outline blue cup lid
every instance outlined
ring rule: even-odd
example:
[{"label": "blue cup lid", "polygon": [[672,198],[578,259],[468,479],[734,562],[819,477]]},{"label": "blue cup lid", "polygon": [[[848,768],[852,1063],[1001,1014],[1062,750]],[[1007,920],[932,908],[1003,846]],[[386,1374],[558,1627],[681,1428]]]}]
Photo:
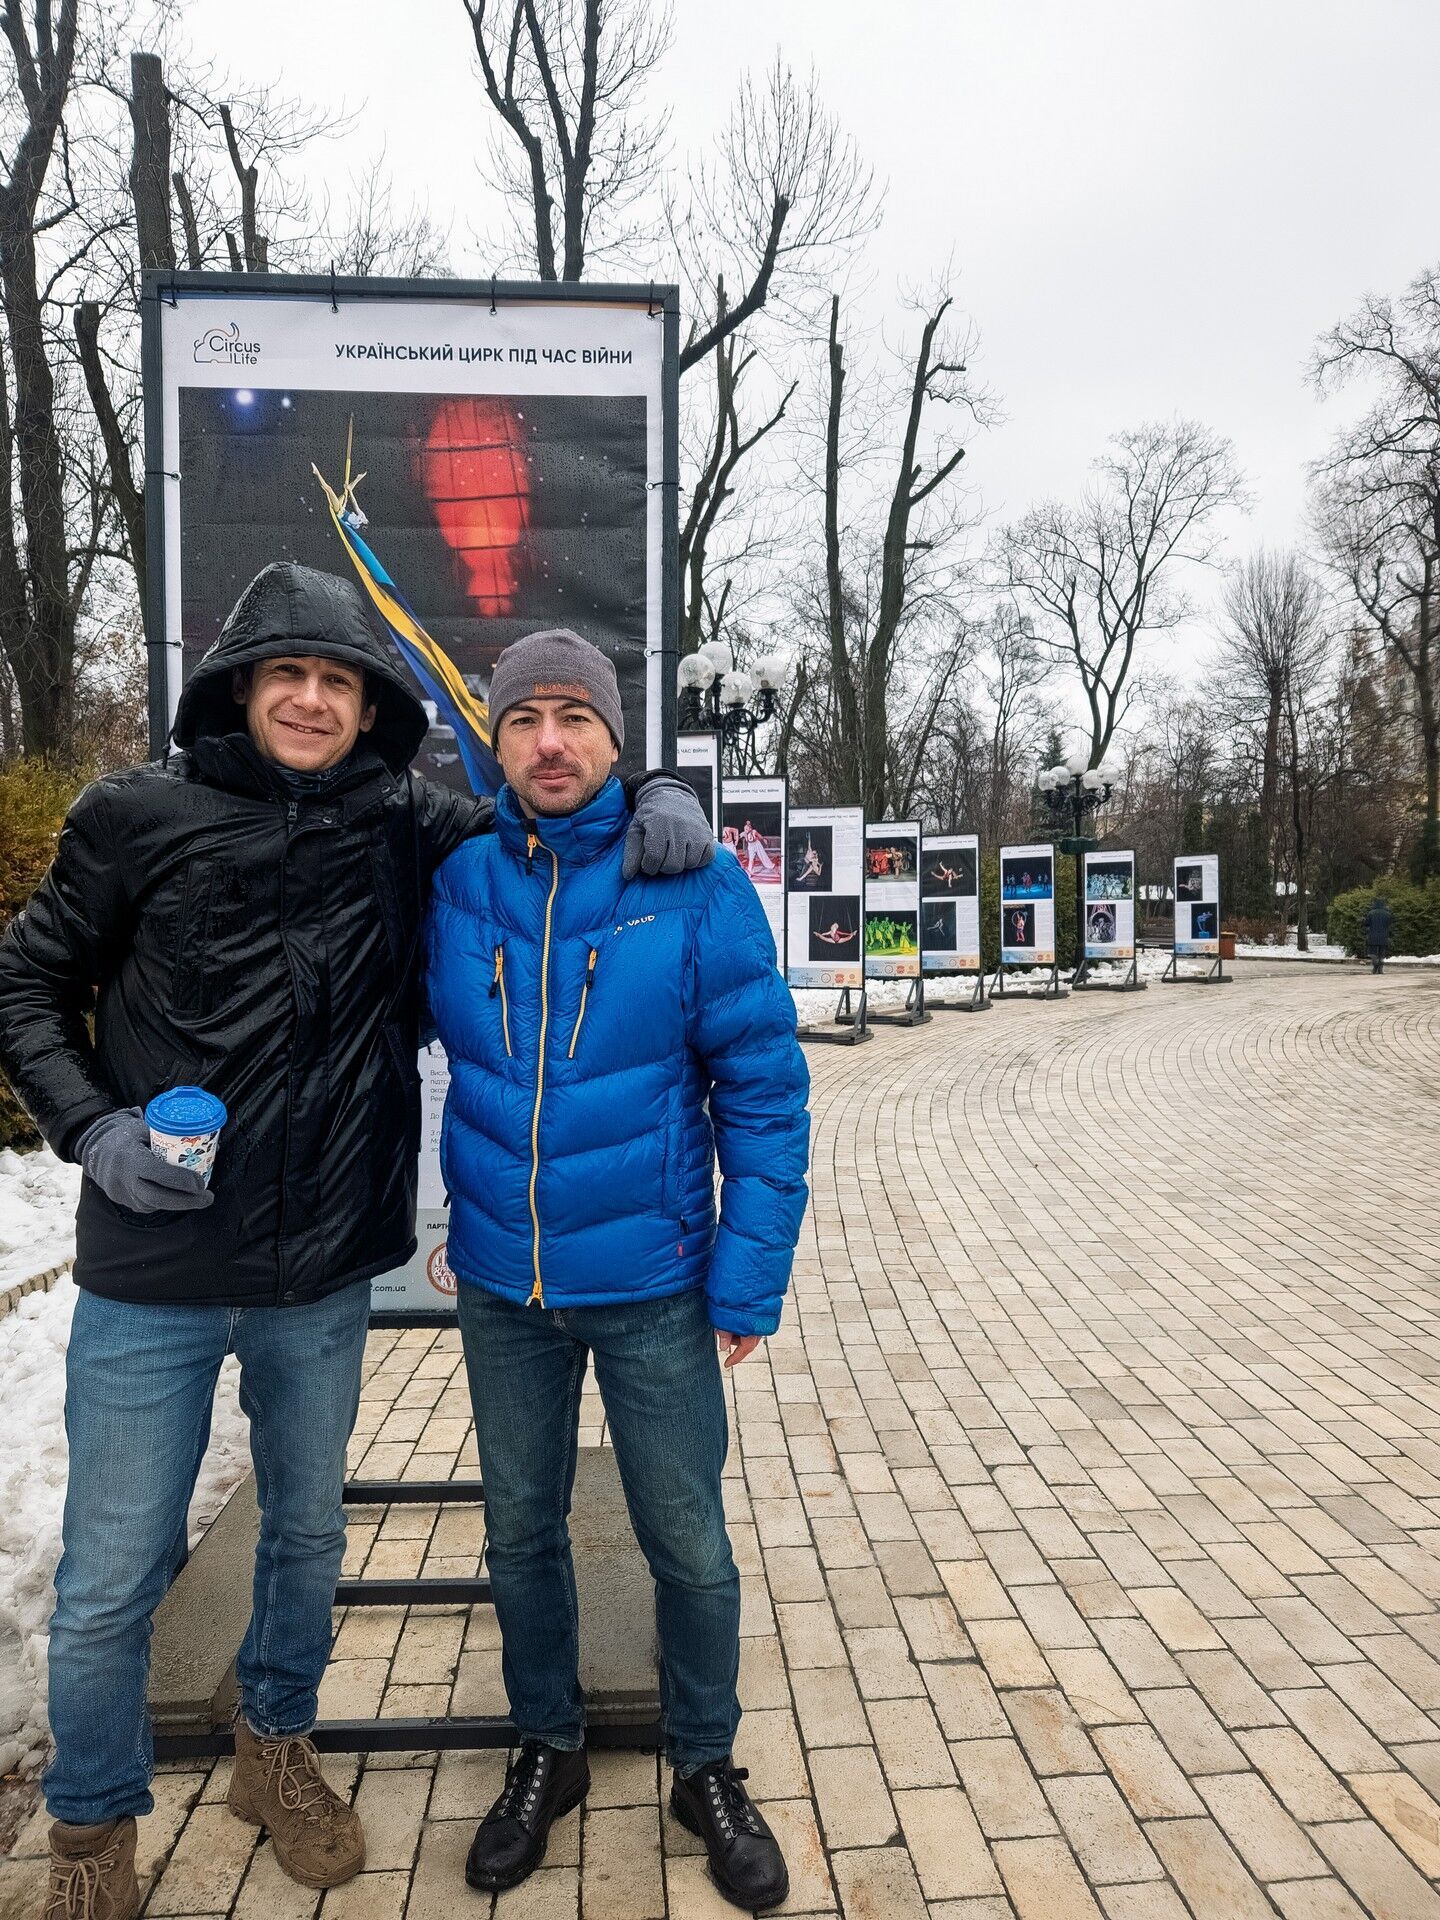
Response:
[{"label": "blue cup lid", "polygon": [[145,1108],[145,1122],[160,1132],[177,1136],[218,1132],[227,1122],[227,1110],[219,1099],[202,1089],[194,1086],[180,1086],[154,1096]]}]

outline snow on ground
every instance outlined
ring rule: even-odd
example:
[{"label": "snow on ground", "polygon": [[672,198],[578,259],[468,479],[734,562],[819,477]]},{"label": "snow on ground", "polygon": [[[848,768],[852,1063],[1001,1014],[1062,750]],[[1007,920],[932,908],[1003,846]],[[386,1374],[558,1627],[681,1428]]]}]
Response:
[{"label": "snow on ground", "polygon": [[[45,1707],[47,1629],[53,1602],[53,1575],[60,1551],[67,1454],[63,1416],[65,1357],[76,1290],[67,1274],[46,1291],[33,1292],[0,1322],[0,1400],[6,1437],[0,1452],[0,1774],[39,1765],[48,1740]],[[0,1245],[14,1241],[9,1228],[26,1215],[35,1256],[9,1277],[18,1280],[53,1263],[74,1247],[71,1231],[75,1182],[54,1177],[73,1173],[47,1155],[55,1172],[29,1165],[43,1156],[0,1153]],[[193,1545],[248,1467],[248,1423],[238,1405],[238,1365],[229,1358],[221,1371],[210,1440],[189,1514],[189,1537]]]},{"label": "snow on ground", "polygon": [[81,1181],[80,1168],[61,1162],[47,1148],[31,1153],[0,1151],[0,1290],[25,1281],[74,1257],[74,1213]]},{"label": "snow on ground", "polygon": [[1289,931],[1283,944],[1236,942],[1236,957],[1275,960],[1343,961],[1349,957],[1344,946],[1330,943],[1318,936],[1311,935],[1307,951],[1298,951],[1294,931]]}]

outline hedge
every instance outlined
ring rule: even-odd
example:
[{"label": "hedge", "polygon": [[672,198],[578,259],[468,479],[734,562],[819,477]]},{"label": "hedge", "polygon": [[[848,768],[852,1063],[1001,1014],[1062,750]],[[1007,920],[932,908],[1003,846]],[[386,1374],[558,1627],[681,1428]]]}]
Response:
[{"label": "hedge", "polygon": [[[23,906],[49,866],[65,814],[87,776],[57,769],[40,759],[23,758],[0,770],[0,932]],[[33,1148],[41,1143],[30,1119],[0,1075],[0,1148]]]},{"label": "hedge", "polygon": [[1363,957],[1365,950],[1364,917],[1377,897],[1384,897],[1391,910],[1393,921],[1390,952],[1397,955],[1440,955],[1440,880],[1431,880],[1422,888],[1402,876],[1389,876],[1335,897],[1330,904],[1327,921],[1328,939],[1354,955]]}]

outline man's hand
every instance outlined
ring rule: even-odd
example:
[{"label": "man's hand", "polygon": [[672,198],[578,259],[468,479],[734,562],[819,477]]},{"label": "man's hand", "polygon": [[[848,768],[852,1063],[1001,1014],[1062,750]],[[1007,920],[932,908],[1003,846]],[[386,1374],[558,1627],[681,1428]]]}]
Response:
[{"label": "man's hand", "polygon": [[90,1124],[75,1142],[74,1152],[86,1175],[116,1204],[141,1213],[180,1211],[208,1207],[215,1197],[197,1171],[161,1160],[151,1149],[149,1130],[140,1107],[113,1111]]},{"label": "man's hand", "polygon": [[714,833],[693,790],[676,776],[661,772],[648,774],[626,783],[635,813],[625,841],[621,875],[628,881],[639,875],[671,877],[707,865],[715,855]]},{"label": "man's hand", "polygon": [[740,1335],[728,1330],[716,1329],[717,1348],[725,1357],[722,1365],[728,1370],[738,1365],[761,1344],[762,1335]]}]

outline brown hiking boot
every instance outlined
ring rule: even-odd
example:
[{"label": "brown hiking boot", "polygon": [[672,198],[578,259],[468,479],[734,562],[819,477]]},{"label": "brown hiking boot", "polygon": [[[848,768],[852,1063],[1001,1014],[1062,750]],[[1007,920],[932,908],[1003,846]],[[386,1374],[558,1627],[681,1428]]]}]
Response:
[{"label": "brown hiking boot", "polygon": [[44,1920],[132,1920],[139,1913],[140,1899],[135,1869],[136,1821],[132,1816],[83,1827],[55,1821],[50,1830],[50,1865]]},{"label": "brown hiking boot", "polygon": [[243,1717],[236,1720],[234,1770],[227,1797],[230,1810],[238,1817],[268,1830],[278,1863],[290,1878],[310,1888],[328,1888],[346,1882],[361,1870],[365,1860],[364,1832],[358,1815],[324,1780],[314,1742],[301,1735],[268,1740],[254,1734]]}]

